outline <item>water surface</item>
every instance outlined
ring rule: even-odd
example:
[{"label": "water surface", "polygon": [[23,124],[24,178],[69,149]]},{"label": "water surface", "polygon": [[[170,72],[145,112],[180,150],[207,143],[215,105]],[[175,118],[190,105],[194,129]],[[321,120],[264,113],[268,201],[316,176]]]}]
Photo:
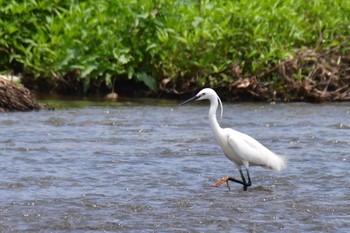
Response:
[{"label": "water surface", "polygon": [[46,111],[23,113],[0,113],[0,167],[1,171],[0,188],[0,232],[92,232],[115,231],[150,232],[295,232],[297,228],[299,232],[350,232],[350,180],[349,176],[350,154],[350,103],[317,105],[301,103],[287,104],[224,104],[224,117],[220,122],[222,126],[234,128],[252,136],[277,153],[284,155],[288,160],[288,167],[280,173],[257,167],[250,168],[253,186],[245,192],[239,184],[232,184],[230,192],[224,185],[218,188],[212,187],[215,182],[225,176],[240,176],[235,167],[223,154],[212,137],[207,118],[208,103],[196,103],[190,106],[178,107],[176,102],[153,102],[142,100],[119,103],[59,101],[55,103],[59,108],[55,111]]}]

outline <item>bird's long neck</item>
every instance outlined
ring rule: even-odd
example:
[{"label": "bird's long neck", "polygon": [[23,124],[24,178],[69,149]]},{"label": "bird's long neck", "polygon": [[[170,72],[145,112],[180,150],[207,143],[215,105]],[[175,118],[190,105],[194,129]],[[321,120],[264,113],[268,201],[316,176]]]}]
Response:
[{"label": "bird's long neck", "polygon": [[211,128],[214,134],[217,134],[220,130],[221,128],[217,120],[216,113],[218,105],[218,99],[216,98],[214,99],[210,99],[211,105],[210,103],[209,115],[209,119]]}]

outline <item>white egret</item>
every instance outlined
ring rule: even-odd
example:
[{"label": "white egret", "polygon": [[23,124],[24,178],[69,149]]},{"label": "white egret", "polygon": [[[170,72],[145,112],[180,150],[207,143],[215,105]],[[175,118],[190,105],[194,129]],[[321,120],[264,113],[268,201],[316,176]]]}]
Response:
[{"label": "white egret", "polygon": [[[216,117],[216,113],[219,103],[221,108],[221,118],[223,113],[223,107],[220,98],[214,90],[209,88],[205,88],[196,95],[180,104],[180,105],[184,105],[194,101],[207,99],[210,101],[209,118],[210,125],[216,141],[221,147],[226,157],[234,163],[239,170],[241,176],[241,180],[227,176],[223,178],[213,185],[218,188],[222,183],[226,182],[227,189],[231,189],[227,181],[232,181],[243,185],[243,189],[246,191],[248,186],[251,186],[252,184],[249,172],[249,166],[260,166],[274,170],[279,171],[284,168],[286,164],[285,160],[268,149],[256,140],[253,138],[245,134],[230,128],[221,128]],[[247,180],[243,173],[242,168],[245,168]]]}]

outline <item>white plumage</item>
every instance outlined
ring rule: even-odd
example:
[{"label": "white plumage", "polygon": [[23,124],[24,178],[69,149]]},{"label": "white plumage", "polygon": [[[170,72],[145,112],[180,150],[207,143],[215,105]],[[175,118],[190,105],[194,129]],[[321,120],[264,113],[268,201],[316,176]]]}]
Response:
[{"label": "white plumage", "polygon": [[[260,166],[278,171],[282,170],[286,165],[285,160],[268,149],[256,140],[253,138],[245,134],[230,128],[221,128],[217,121],[216,114],[219,103],[221,108],[221,117],[223,113],[223,109],[221,101],[215,91],[209,88],[206,88],[202,90],[195,96],[180,104],[183,105],[194,101],[207,99],[210,101],[209,120],[212,131],[217,142],[221,147],[227,158],[236,164],[240,172],[242,180],[240,180],[230,177],[221,178],[214,186],[217,187],[226,182],[228,188],[230,188],[227,181],[232,181],[243,185],[244,190],[247,190],[247,186],[251,186],[251,181],[249,173],[249,166]],[[247,182],[242,170],[243,166],[246,170],[248,180]]]}]

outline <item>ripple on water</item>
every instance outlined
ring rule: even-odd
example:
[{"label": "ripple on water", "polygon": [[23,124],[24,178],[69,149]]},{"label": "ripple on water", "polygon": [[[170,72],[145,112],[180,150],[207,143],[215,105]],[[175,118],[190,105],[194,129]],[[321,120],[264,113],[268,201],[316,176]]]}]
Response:
[{"label": "ripple on water", "polygon": [[226,159],[212,137],[207,118],[208,105],[196,105],[176,109],[173,103],[163,106],[118,103],[118,105],[104,105],[55,111],[0,115],[2,129],[0,157],[2,176],[0,183],[0,216],[0,231],[12,231],[35,232],[44,229],[48,231],[75,232],[98,231],[167,232],[189,231],[208,232],[220,231],[230,232],[294,232],[296,225],[301,232],[349,232],[349,191],[350,183],[348,170],[350,158],[348,151],[350,139],[345,133],[350,124],[347,104],[327,105],[289,104],[226,104],[224,118],[220,121],[224,127],[233,127],[251,135],[276,152],[285,155],[289,161],[287,169],[279,173],[255,167],[251,167],[253,186],[245,193],[239,184],[231,184],[231,191],[224,186],[217,188],[212,187],[215,182],[225,176],[239,176],[236,167]]}]

